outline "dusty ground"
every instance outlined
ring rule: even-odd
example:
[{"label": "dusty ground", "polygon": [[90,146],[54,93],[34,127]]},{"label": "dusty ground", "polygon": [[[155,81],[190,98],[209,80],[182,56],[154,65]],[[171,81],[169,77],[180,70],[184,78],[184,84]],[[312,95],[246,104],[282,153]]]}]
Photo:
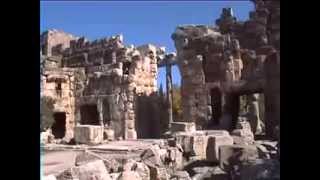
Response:
[{"label": "dusty ground", "polygon": [[42,155],[41,153],[42,163],[42,169],[43,175],[55,174],[55,175],[73,166],[74,166],[76,156],[80,153],[85,149],[87,149],[99,153],[100,155],[115,158],[136,158],[140,153],[142,151],[149,148],[153,143],[159,143],[160,140],[156,140],[154,139],[150,140],[144,139],[145,140],[125,141],[115,141],[100,145],[94,146],[80,145],[80,146],[50,144],[45,146]]},{"label": "dusty ground", "polygon": [[42,156],[42,160],[43,174],[45,175],[54,174],[54,175],[59,173],[68,168],[72,167],[74,164],[76,155],[79,153],[80,153],[80,151],[76,151],[68,150],[66,151],[50,151],[44,152],[44,155]]}]

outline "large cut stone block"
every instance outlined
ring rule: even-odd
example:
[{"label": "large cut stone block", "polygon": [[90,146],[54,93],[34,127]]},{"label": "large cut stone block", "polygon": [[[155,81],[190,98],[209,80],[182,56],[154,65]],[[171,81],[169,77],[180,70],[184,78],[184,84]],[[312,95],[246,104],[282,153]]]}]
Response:
[{"label": "large cut stone block", "polygon": [[196,130],[196,128],[195,123],[191,122],[174,122],[172,123],[171,124],[171,131],[174,132],[182,131],[189,132],[195,132]]},{"label": "large cut stone block", "polygon": [[215,162],[219,162],[219,147],[225,145],[233,145],[233,138],[225,131],[220,131],[222,132],[216,131],[211,131],[208,135],[206,150],[206,159],[209,161]]},{"label": "large cut stone block", "polygon": [[191,142],[193,155],[197,156],[200,159],[205,159],[206,157],[207,138],[205,135],[201,135],[197,134],[199,135],[195,135],[191,137]]},{"label": "large cut stone block", "polygon": [[242,165],[246,162],[257,159],[258,157],[258,151],[256,147],[257,146],[249,145],[223,145],[225,146],[220,146],[219,150],[220,158],[219,156],[220,163],[220,167],[224,170],[228,172],[231,170],[232,166],[238,165],[238,166]]},{"label": "large cut stone block", "polygon": [[103,142],[104,128],[103,126],[85,125],[78,125],[80,126],[76,126],[75,129],[74,136],[75,142],[83,144],[99,144]]},{"label": "large cut stone block", "polygon": [[185,132],[180,132],[175,134],[175,139],[176,143],[181,145],[182,148],[185,153],[190,153],[192,149],[191,138],[192,138],[192,134],[189,134]]}]

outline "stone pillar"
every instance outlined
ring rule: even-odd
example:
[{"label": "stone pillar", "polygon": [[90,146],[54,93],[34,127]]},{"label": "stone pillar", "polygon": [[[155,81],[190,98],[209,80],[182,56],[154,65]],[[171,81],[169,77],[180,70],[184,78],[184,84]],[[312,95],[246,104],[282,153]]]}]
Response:
[{"label": "stone pillar", "polygon": [[104,126],[103,119],[103,103],[102,99],[98,99],[97,102],[97,110],[99,114],[99,121],[101,126]]},{"label": "stone pillar", "polygon": [[167,97],[167,110],[168,114],[169,126],[167,127],[171,128],[171,125],[173,121],[172,103],[172,82],[171,69],[171,65],[166,62],[166,88],[167,94],[166,99]]},{"label": "stone pillar", "polygon": [[259,104],[258,102],[259,98],[259,94],[251,94],[253,95],[248,95],[248,112],[250,125],[253,133],[256,134],[261,134],[262,132],[261,121],[259,111]]}]

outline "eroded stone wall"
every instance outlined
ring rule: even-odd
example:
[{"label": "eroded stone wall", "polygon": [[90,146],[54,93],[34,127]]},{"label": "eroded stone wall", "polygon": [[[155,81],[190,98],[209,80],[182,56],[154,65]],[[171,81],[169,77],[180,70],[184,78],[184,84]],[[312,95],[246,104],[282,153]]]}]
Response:
[{"label": "eroded stone wall", "polygon": [[[140,117],[139,122],[148,122],[143,124],[149,124],[148,129],[154,124],[148,121],[160,121],[159,119],[143,115],[148,113],[137,100],[141,96],[151,99],[157,90],[157,56],[160,54],[158,48],[153,45],[149,44],[136,47],[124,47],[122,34],[111,37],[89,42],[85,38],[69,39],[69,43],[65,38],[56,42],[62,42],[69,45],[62,49],[58,55],[54,56],[47,54],[43,63],[43,69],[50,75],[55,73],[66,79],[63,74],[67,74],[68,69],[74,70],[72,77],[76,80],[69,83],[69,86],[62,85],[64,90],[67,88],[71,93],[63,102],[71,101],[72,110],[67,110],[61,103],[56,105],[62,110],[67,111],[72,115],[72,126],[68,126],[68,129],[72,129],[76,125],[99,125],[113,131],[116,138],[137,139],[137,130],[136,123]],[[44,94],[48,94],[47,89],[52,89],[56,82],[50,84],[46,83],[42,84]],[[139,117],[136,115],[138,107],[142,110]],[[56,45],[55,41],[50,44],[54,48],[61,45]],[[56,71],[47,71],[48,68],[55,68]],[[140,126],[142,132],[145,127]],[[88,120],[90,116],[93,120]],[[44,34],[44,38],[48,34]],[[56,34],[56,38],[60,37]]]},{"label": "eroded stone wall", "polygon": [[54,101],[54,110],[53,108],[54,113],[62,112],[65,113],[65,138],[70,140],[73,136],[73,130],[75,126],[75,81],[76,83],[75,76],[75,72],[77,70],[66,68],[61,69],[57,68],[46,68],[41,75],[41,96],[51,97]]},{"label": "eroded stone wall", "polygon": [[[272,129],[279,124],[280,114],[279,99],[280,83],[280,25],[279,21],[280,17],[280,3],[276,1],[271,1],[255,0],[255,10],[250,13],[249,20],[240,23],[234,16],[231,8],[224,8],[220,17],[216,22],[217,27],[202,25],[198,25],[178,26],[172,36],[177,50],[177,54],[178,64],[182,75],[183,113],[183,120],[187,122],[196,122],[198,129],[204,128],[208,128],[213,125],[211,128],[234,129],[239,115],[240,96],[261,93],[265,94],[266,119],[267,134],[272,136]],[[213,98],[214,94],[221,96],[217,102]],[[251,108],[251,112],[257,112],[257,106]],[[249,117],[258,117],[258,113]],[[217,114],[220,114],[219,119]]]}]

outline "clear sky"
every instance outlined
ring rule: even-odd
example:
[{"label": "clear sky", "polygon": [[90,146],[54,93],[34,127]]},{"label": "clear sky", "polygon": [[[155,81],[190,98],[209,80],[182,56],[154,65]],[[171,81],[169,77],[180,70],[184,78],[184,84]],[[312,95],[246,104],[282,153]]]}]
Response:
[{"label": "clear sky", "polygon": [[[40,28],[41,32],[50,29],[58,29],[79,36],[84,36],[91,41],[99,38],[112,36],[120,33],[124,35],[124,43],[128,45],[133,44],[136,46],[148,43],[166,47],[167,52],[174,52],[175,50],[171,35],[174,31],[177,25],[188,24],[200,24],[213,25],[215,21],[220,15],[223,7],[232,7],[235,15],[240,20],[244,20],[248,19],[249,11],[253,11],[254,7],[250,1],[182,1],[102,1],[97,1],[93,2],[85,1],[78,1],[74,2],[68,1],[41,1]],[[173,83],[180,84],[181,77],[177,67],[173,67]],[[165,89],[165,69],[161,68],[158,74],[158,86],[162,83]]]}]

